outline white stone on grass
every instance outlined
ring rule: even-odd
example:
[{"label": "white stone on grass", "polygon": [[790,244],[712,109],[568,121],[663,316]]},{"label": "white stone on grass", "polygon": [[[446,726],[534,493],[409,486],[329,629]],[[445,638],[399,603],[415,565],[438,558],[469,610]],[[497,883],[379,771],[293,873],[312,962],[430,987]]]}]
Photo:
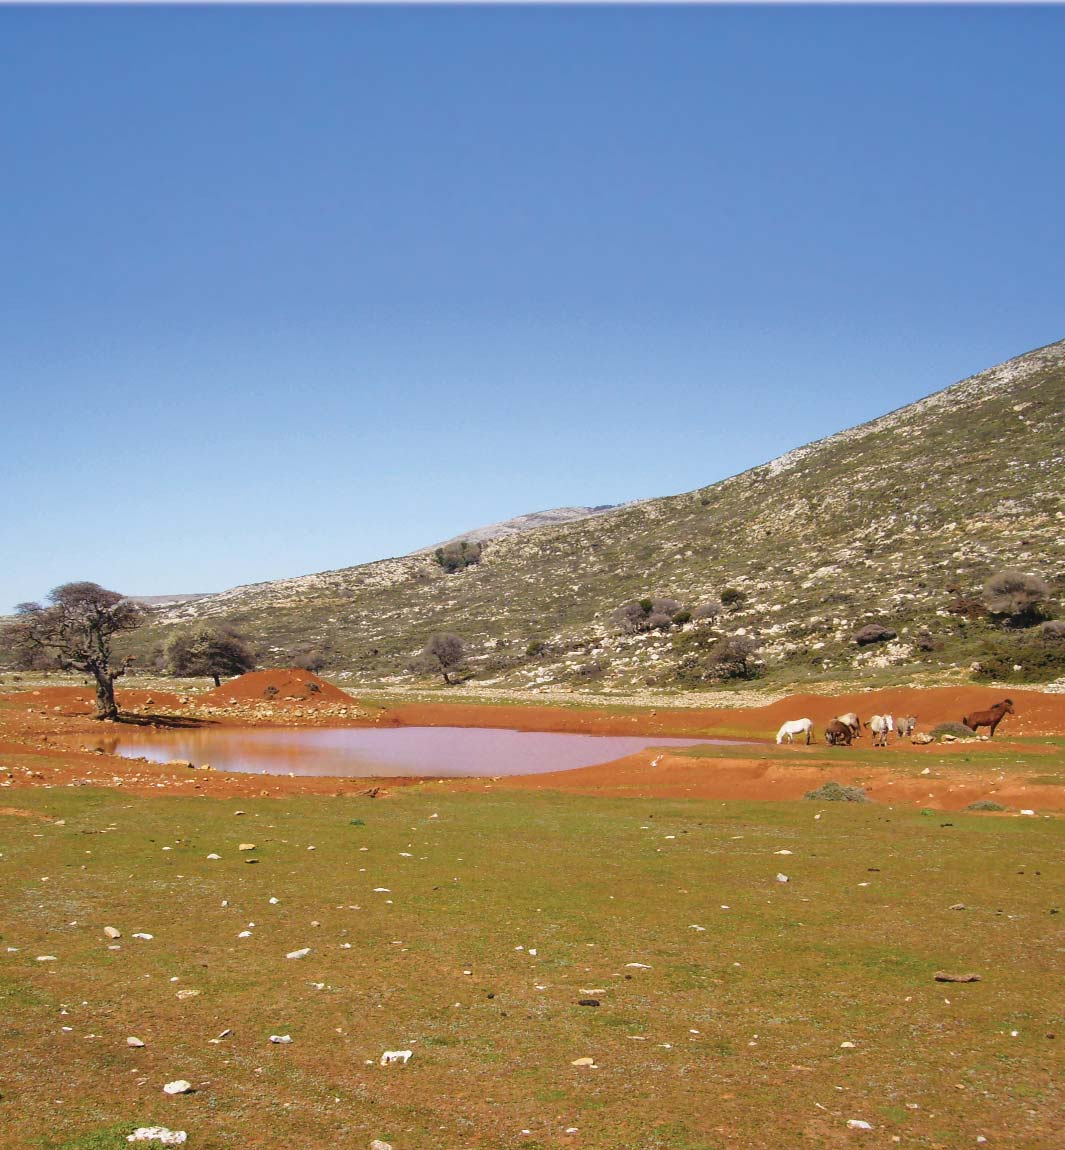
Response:
[{"label": "white stone on grass", "polygon": [[156,1141],[164,1145],[183,1145],[187,1139],[187,1133],[183,1131],[173,1131],[165,1127],[154,1126],[137,1128],[131,1135],[127,1136],[127,1142],[145,1142]]},{"label": "white stone on grass", "polygon": [[163,1086],[163,1091],[170,1095],[177,1095],[192,1092],[192,1084],[186,1080],[175,1080],[168,1083]]},{"label": "white stone on grass", "polygon": [[295,950],[286,954],[286,959],[301,959],[307,956],[311,952],[311,948],[308,947]]}]

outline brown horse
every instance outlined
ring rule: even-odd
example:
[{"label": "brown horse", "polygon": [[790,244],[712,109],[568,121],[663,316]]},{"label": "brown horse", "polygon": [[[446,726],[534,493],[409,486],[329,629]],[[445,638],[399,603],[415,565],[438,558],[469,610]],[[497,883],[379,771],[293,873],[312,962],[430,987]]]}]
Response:
[{"label": "brown horse", "polygon": [[850,725],[834,718],[828,724],[825,731],[825,740],[828,745],[841,745],[850,746],[854,733]]},{"label": "brown horse", "polygon": [[971,713],[962,719],[962,723],[975,732],[982,726],[989,726],[989,737],[993,737],[995,730],[1005,714],[1015,714],[1012,701],[1008,698],[991,706],[988,710]]}]

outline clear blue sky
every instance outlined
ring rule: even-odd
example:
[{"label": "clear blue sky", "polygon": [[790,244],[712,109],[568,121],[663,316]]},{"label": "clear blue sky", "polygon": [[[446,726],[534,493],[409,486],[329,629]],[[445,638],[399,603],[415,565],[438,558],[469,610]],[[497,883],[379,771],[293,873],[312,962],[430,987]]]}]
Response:
[{"label": "clear blue sky", "polygon": [[1065,8],[304,8],[0,9],[0,461],[0,610],[76,578],[139,594],[209,590],[398,555],[483,523],[557,505],[614,502],[690,490],[903,404],[1011,356],[1065,336]]}]

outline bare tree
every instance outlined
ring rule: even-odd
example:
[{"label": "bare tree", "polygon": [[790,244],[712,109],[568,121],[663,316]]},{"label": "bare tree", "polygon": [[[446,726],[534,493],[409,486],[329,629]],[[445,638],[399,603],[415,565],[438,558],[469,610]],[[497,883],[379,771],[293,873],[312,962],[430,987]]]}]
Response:
[{"label": "bare tree", "polygon": [[438,633],[431,636],[422,653],[423,658],[438,671],[442,674],[445,684],[451,685],[451,675],[457,673],[462,669],[465,659],[465,647],[461,638],[455,634]]},{"label": "bare tree", "polygon": [[194,677],[203,676],[213,678],[216,687],[221,685],[221,676],[236,676],[255,668],[255,654],[244,636],[230,626],[222,623],[202,623],[177,633],[165,645],[163,655],[165,669],[174,675]]},{"label": "bare tree", "polygon": [[118,669],[112,666],[112,639],[115,634],[133,630],[141,624],[143,617],[137,605],[122,595],[91,582],[76,582],[59,586],[50,592],[45,603],[24,603],[17,606],[18,619],[13,625],[19,643],[54,656],[62,669],[81,671],[95,679],[97,719],[115,719],[118,713],[113,682],[123,675],[133,660],[129,657]]}]

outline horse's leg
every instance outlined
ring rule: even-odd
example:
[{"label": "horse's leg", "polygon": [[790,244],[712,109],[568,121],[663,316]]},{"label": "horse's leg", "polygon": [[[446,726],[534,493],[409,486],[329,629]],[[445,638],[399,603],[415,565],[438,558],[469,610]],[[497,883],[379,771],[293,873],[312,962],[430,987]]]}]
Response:
[{"label": "horse's leg", "polygon": [[998,724],[1002,720],[996,719],[989,724],[989,738],[993,737]]}]

